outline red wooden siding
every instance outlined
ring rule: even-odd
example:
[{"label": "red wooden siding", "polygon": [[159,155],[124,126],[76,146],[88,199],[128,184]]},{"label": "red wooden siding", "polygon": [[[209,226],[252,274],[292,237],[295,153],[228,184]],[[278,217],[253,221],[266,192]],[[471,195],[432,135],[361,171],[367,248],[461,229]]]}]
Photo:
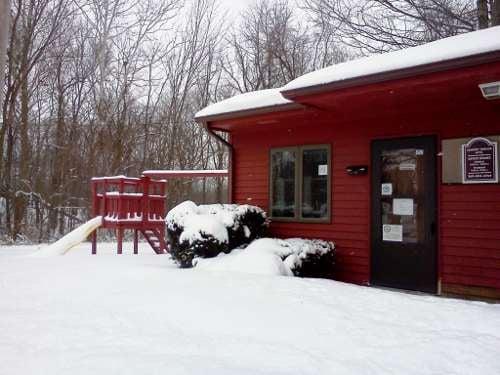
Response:
[{"label": "red wooden siding", "polygon": [[467,186],[461,185],[443,185],[441,189],[441,237],[442,267],[442,283],[492,287],[500,289],[500,189],[498,185]]},{"label": "red wooden siding", "polygon": [[[327,139],[317,127],[295,128],[296,138],[284,137],[285,132],[279,129],[252,133],[233,133],[233,142],[235,147],[233,181],[234,200],[239,203],[255,204],[268,210],[269,198],[269,150],[273,147],[300,144],[330,143],[332,147],[332,220],[330,224],[315,224],[280,222],[272,222],[272,233],[280,237],[293,237],[297,236],[333,240],[338,245],[337,270],[336,276],[339,280],[363,284],[369,283],[370,247],[370,180],[368,176],[347,176],[344,169],[349,165],[358,164],[370,165],[370,140],[384,137],[382,132],[377,136],[371,136],[368,132],[363,136],[351,137],[348,133],[340,132]],[[467,186],[438,184],[440,203],[440,274],[442,283],[500,288],[500,185]],[[404,136],[395,132],[392,137]]]},{"label": "red wooden siding", "polygon": [[274,235],[281,237],[299,237],[320,238],[334,241],[338,245],[336,277],[340,280],[363,284],[369,283],[369,225],[370,221],[369,180],[368,176],[354,177],[346,176],[344,172],[346,167],[351,164],[369,164],[369,141],[365,140],[363,147],[355,148],[349,139],[341,140],[325,139],[321,132],[310,131],[310,128],[301,126],[292,131],[288,128],[269,132],[240,133],[234,132],[232,138],[235,149],[234,156],[233,189],[235,202],[255,204],[268,210],[269,200],[269,150],[273,147],[298,144],[315,144],[328,143],[332,144],[332,222],[328,224],[314,224],[294,222],[273,222],[271,228]]},{"label": "red wooden siding", "polygon": [[[335,241],[338,247],[336,279],[367,285],[370,279],[370,176],[348,176],[344,169],[349,165],[370,165],[371,141],[375,139],[406,137],[422,135],[435,135],[439,151],[441,139],[500,134],[500,101],[487,102],[481,96],[476,84],[486,79],[500,80],[500,64],[481,69],[478,78],[469,69],[452,76],[446,72],[446,79],[437,75],[433,81],[428,77],[422,81],[425,85],[411,87],[409,81],[380,84],[368,94],[365,88],[358,97],[347,89],[345,97],[340,93],[321,94],[316,101],[308,99],[318,110],[309,108],[304,110],[236,120],[214,125],[230,132],[234,148],[233,171],[233,198],[235,202],[254,204],[268,210],[269,172],[269,149],[276,147],[329,143],[332,148],[332,221],[328,224],[316,224],[272,222],[272,232],[279,237],[316,237]],[[457,290],[462,287],[487,287],[500,293],[500,185],[443,185],[438,175],[439,255],[439,277],[444,289]],[[259,124],[263,119],[276,118],[275,123],[266,125]],[[425,99],[425,111],[419,104]],[[440,158],[436,169],[440,175]]]}]

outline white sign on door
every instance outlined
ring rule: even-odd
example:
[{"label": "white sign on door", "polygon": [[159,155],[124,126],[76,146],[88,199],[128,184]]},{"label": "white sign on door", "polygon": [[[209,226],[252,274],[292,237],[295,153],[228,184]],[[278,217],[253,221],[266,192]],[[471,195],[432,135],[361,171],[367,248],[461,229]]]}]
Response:
[{"label": "white sign on door", "polygon": [[412,216],[414,212],[414,204],[413,199],[393,199],[393,214],[396,215],[403,215]]},{"label": "white sign on door", "polygon": [[399,164],[399,170],[404,171],[415,171],[416,169],[416,164],[410,163],[403,163]]},{"label": "white sign on door", "polygon": [[401,225],[390,225],[384,224],[382,228],[383,235],[382,238],[383,241],[396,242],[402,242],[403,240],[403,226]]},{"label": "white sign on door", "polygon": [[381,192],[383,196],[389,196],[393,194],[393,188],[392,183],[383,183],[381,186]]}]

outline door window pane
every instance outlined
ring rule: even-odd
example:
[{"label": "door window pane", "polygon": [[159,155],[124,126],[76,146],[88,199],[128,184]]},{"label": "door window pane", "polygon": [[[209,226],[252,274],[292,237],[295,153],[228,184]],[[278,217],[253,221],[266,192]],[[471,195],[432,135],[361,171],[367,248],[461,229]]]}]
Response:
[{"label": "door window pane", "polygon": [[423,151],[418,149],[410,148],[409,149],[389,150],[382,151],[381,156],[382,160],[381,183],[387,186],[391,186],[391,194],[382,195],[381,200],[382,225],[391,225],[401,229],[403,243],[418,243],[424,241],[425,237],[424,208],[423,201],[425,198],[423,191],[424,185],[424,160]]},{"label": "door window pane", "polygon": [[273,151],[271,155],[271,178],[272,190],[271,213],[272,217],[278,217],[291,218],[295,217],[295,186],[296,160],[297,156],[295,150],[282,150],[278,151]]},{"label": "door window pane", "polygon": [[328,150],[324,148],[322,149],[304,149],[302,153],[302,195],[301,218],[328,218]]}]

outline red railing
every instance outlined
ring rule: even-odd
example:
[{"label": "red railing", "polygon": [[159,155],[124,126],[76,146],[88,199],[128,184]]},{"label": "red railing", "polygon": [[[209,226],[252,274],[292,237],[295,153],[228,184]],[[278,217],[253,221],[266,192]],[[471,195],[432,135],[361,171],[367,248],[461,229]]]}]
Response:
[{"label": "red railing", "polygon": [[[138,254],[138,236],[141,232],[150,245],[157,254],[164,254],[168,249],[165,239],[166,195],[166,180],[173,178],[190,178],[227,177],[229,173],[225,170],[212,170],[208,171],[144,171],[142,178],[133,178],[122,176],[93,178],[91,182],[92,196],[92,212],[94,217],[102,216],[102,228],[116,229],[118,254],[122,254],[124,230],[129,229],[134,230],[134,253]],[[97,234],[95,230],[92,235],[92,253],[97,254]]]},{"label": "red railing", "polygon": [[121,226],[131,228],[146,228],[153,224],[160,224],[163,226],[166,213],[165,206],[165,199],[166,181],[162,180],[154,180],[148,177],[136,178],[132,178],[121,176],[114,177],[92,178],[92,193],[93,199],[92,204],[93,216],[103,216],[103,227],[111,228]]}]

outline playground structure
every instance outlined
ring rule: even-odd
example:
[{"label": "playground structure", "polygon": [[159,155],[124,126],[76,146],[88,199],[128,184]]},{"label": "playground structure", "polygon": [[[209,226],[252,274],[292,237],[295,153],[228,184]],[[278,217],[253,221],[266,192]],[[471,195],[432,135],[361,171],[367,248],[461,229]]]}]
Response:
[{"label": "playground structure", "polygon": [[133,230],[134,234],[133,238],[134,254],[138,254],[139,233],[144,237],[155,253],[162,254],[168,252],[168,245],[165,239],[166,197],[168,179],[181,178],[228,177],[228,170],[173,171],[152,170],[143,172],[141,178],[134,178],[122,176],[93,178],[91,182],[92,200],[92,212],[93,218],[101,217],[100,225],[92,227],[92,254],[97,254],[97,232],[98,228],[115,230],[117,238],[117,254],[123,254],[123,238],[125,230]]},{"label": "playground structure", "polygon": [[[165,253],[167,249],[165,238],[165,204],[166,180],[154,180],[148,177],[134,178],[122,176],[115,177],[93,178],[91,182],[92,190],[92,211],[93,217],[102,216],[101,228],[116,230],[118,247],[117,252],[122,255],[123,250],[123,239],[124,231],[129,229],[134,231],[134,254],[138,254],[138,245],[139,233],[141,233],[155,252],[159,254]],[[92,255],[97,253],[97,228],[92,234]]]}]

